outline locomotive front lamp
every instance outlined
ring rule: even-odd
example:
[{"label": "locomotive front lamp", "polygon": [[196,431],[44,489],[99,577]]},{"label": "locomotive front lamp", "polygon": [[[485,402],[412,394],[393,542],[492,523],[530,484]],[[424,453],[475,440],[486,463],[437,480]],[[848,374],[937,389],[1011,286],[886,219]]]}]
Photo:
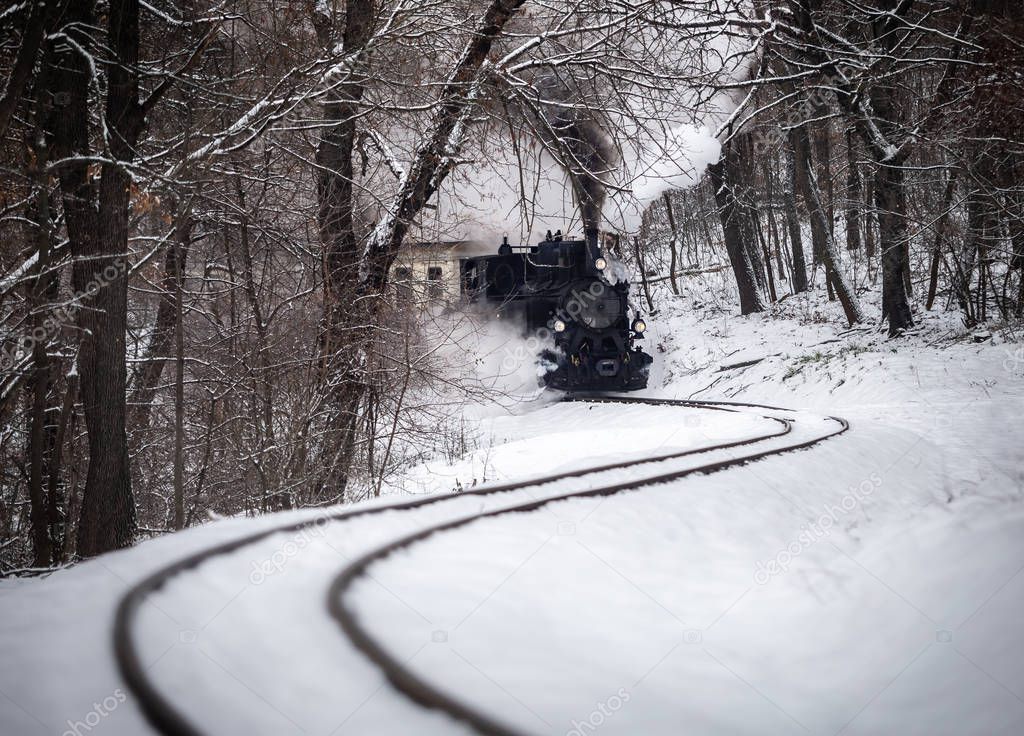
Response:
[{"label": "locomotive front lamp", "polygon": [[594,262],[594,265],[597,270],[602,271],[607,268],[607,263],[606,259],[602,257],[598,257]]},{"label": "locomotive front lamp", "polygon": [[553,323],[553,328],[556,333],[560,333],[565,331],[566,327],[566,323],[560,319],[556,319]]},{"label": "locomotive front lamp", "polygon": [[640,334],[644,333],[646,329],[646,324],[644,320],[640,318],[635,318],[632,324],[632,330],[637,333]]}]

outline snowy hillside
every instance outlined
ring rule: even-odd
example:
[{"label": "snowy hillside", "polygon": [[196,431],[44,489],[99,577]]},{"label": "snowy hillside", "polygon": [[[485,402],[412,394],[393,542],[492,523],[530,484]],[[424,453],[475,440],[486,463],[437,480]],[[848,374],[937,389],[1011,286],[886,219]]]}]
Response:
[{"label": "snowy hillside", "polygon": [[[702,295],[669,299],[651,323],[663,384],[648,393],[664,397],[729,398],[806,410],[785,414],[808,426],[831,414],[850,420],[850,431],[808,450],[601,499],[572,500],[475,523],[428,539],[375,565],[349,595],[351,606],[378,638],[414,671],[517,728],[529,733],[674,733],[731,734],[1019,733],[1024,724],[1024,633],[1017,622],[1024,597],[1024,465],[1023,460],[1024,358],[1009,334],[967,335],[950,320],[927,317],[917,334],[892,342],[873,329],[842,330],[833,305],[807,296],[785,300],[778,316],[733,317]],[[215,733],[456,733],[466,727],[408,701],[351,645],[323,609],[327,584],[345,562],[375,544],[463,513],[516,500],[464,494],[445,505],[314,527],[309,533],[272,536],[178,576],[143,606],[135,630],[147,671],[192,720]],[[0,670],[0,719],[4,733],[147,733],[139,705],[115,667],[111,642],[113,608],[128,586],[158,567],[207,546],[314,514],[308,512],[220,521],[93,560],[42,579],[0,583],[5,667]],[[532,410],[480,420],[478,450],[454,465],[430,464],[407,474],[409,491],[434,492],[684,450],[764,432],[762,416],[672,407],[540,403]]]}]

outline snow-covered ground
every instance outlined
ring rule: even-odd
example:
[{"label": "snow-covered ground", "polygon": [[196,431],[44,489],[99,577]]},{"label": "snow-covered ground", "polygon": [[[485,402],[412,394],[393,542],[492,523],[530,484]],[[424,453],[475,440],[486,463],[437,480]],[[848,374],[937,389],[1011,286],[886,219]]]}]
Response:
[{"label": "snow-covered ground", "polygon": [[950,317],[924,315],[918,333],[893,342],[875,329],[843,330],[833,306],[802,296],[778,308],[788,319],[737,318],[683,296],[656,320],[664,353],[665,394],[682,397],[733,397],[831,412],[851,420],[853,431],[807,452],[607,499],[564,502],[537,512],[486,520],[429,539],[370,568],[372,577],[352,594],[372,632],[420,674],[527,731],[550,733],[803,733],[1015,734],[1024,732],[1024,629],[1019,622],[1024,592],[1024,433],[1018,419],[1024,407],[1024,351],[1004,333],[966,334]]},{"label": "snow-covered ground", "polygon": [[[374,566],[347,599],[376,637],[432,681],[530,732],[564,734],[916,733],[1013,734],[1024,732],[1024,635],[1018,613],[1024,600],[1024,349],[1005,332],[961,336],[952,317],[926,317],[918,333],[892,342],[873,329],[845,331],[836,307],[816,297],[788,298],[775,316],[735,317],[696,288],[650,319],[659,367],[650,395],[757,401],[808,411],[794,415],[805,429],[826,413],[848,418],[853,429],[809,450],[599,500],[560,501],[534,512],[481,521],[431,538]],[[407,702],[345,640],[324,609],[329,580],[354,554],[443,519],[523,500],[521,493],[482,497],[465,494],[414,512],[392,512],[321,527],[306,535],[277,535],[178,577],[146,605],[135,629],[152,678],[212,733],[460,733],[465,728]],[[114,667],[109,631],[118,594],[152,570],[196,549],[312,514],[301,512],[252,520],[223,520],[91,561],[41,580],[0,582],[0,733],[146,733],[145,721]],[[408,473],[405,492],[426,493],[678,450],[769,432],[761,416],[660,407],[537,404],[537,409],[481,419],[479,449],[453,465],[432,462]],[[620,479],[613,471],[586,484]]]}]

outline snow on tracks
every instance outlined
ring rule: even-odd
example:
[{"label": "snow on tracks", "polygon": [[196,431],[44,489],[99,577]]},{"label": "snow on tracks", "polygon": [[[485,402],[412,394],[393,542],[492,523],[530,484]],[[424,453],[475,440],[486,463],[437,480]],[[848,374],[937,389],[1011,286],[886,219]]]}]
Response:
[{"label": "snow on tracks", "polygon": [[[269,719],[241,717],[241,702],[269,688],[288,689],[290,680],[277,674],[279,662],[266,662],[277,683],[257,689],[243,682],[216,659],[226,646],[241,666],[257,670],[261,656],[284,656],[299,631],[323,640],[322,649],[332,651],[325,632],[330,620],[305,610],[306,621],[274,620],[283,631],[266,631],[277,643],[257,642],[243,620],[217,634],[222,640],[201,653],[218,668],[240,682],[235,697],[215,684],[216,678],[184,662],[172,663],[186,648],[177,648],[166,659],[170,677],[151,670],[162,648],[150,633],[151,611],[167,609],[175,596],[202,609],[210,586],[241,575],[260,585],[272,578],[277,585],[309,574],[304,584],[329,578],[323,565],[338,565],[332,558],[320,559],[312,571],[304,561],[292,562],[305,546],[324,543],[344,559],[358,558],[336,580],[328,600],[333,613],[345,626],[355,644],[377,664],[400,691],[487,732],[512,733],[427,683],[414,683],[398,663],[388,660],[387,652],[369,638],[347,614],[341,592],[349,582],[365,574],[365,565],[399,547],[411,545],[425,536],[487,516],[538,507],[560,498],[607,495],[700,472],[712,472],[780,452],[810,446],[847,428],[841,420],[798,422],[799,432],[785,410],[729,403],[638,399],[632,398],[601,400],[731,412],[756,410],[770,431],[708,446],[561,472],[524,481],[481,487],[465,493],[414,499],[381,506],[352,508],[257,533],[194,554],[154,573],[128,592],[119,605],[115,625],[115,649],[122,673],[153,726],[163,734],[179,734],[308,731],[309,722],[296,723],[295,708],[277,707],[266,697]],[[287,704],[304,703],[303,715],[317,711],[317,702],[337,700],[330,692],[337,686],[328,679],[319,693],[316,689],[324,679],[314,673],[284,696]],[[329,542],[320,538],[353,520],[362,519],[360,546],[343,546],[336,536]],[[248,614],[255,617],[280,609],[281,596],[246,602]],[[457,724],[435,714],[432,721],[438,732],[450,733]],[[219,712],[192,701],[212,698],[223,705]],[[384,699],[393,711],[402,709],[401,696]],[[189,572],[222,576],[213,580],[193,580]],[[255,555],[261,562],[239,567],[238,560]],[[310,717],[316,729],[336,714],[326,714],[326,721]],[[285,606],[284,614],[296,617],[300,608]],[[292,659],[308,657],[304,652],[291,651]],[[366,539],[379,546],[367,554]],[[275,587],[247,585],[250,591]],[[420,711],[405,704],[406,715]],[[247,662],[236,659],[248,655],[254,658]],[[348,528],[344,543],[354,536]],[[316,674],[322,666],[306,667]],[[416,515],[399,514],[416,509]]]}]

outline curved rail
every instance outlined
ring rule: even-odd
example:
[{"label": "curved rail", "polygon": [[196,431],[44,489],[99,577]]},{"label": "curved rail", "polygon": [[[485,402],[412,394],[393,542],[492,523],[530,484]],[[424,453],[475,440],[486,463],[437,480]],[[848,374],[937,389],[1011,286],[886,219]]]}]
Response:
[{"label": "curved rail", "polygon": [[[793,430],[789,420],[763,416],[782,427],[764,435],[651,457],[638,458],[442,495],[406,500],[367,508],[344,510],[336,513],[274,527],[198,551],[154,572],[130,588],[119,602],[114,619],[113,642],[118,668],[150,724],[164,736],[203,736],[204,731],[190,720],[151,680],[132,638],[132,622],[148,596],[158,591],[172,578],[213,558],[231,553],[277,534],[295,532],[326,522],[344,521],[385,511],[410,510],[468,495],[486,496],[632,466],[660,462],[727,449],[752,445],[787,435]],[[343,610],[337,618],[359,648],[384,668],[393,683],[422,704],[445,710],[471,723],[486,733],[518,733],[510,730],[493,730],[501,727],[485,716],[418,681],[412,673],[403,673],[384,650],[375,644]],[[652,399],[629,397],[589,397],[567,399],[587,403],[621,403],[678,406],[732,412],[744,407],[786,411],[778,407],[737,402]],[[558,498],[607,494],[669,479],[661,475],[624,484],[563,495]],[[339,593],[376,558],[372,552],[353,564],[363,563],[358,572],[350,565],[334,582],[330,590]],[[450,522],[400,540],[376,551],[380,556],[457,523]],[[709,464],[703,468],[719,465],[726,467],[821,441],[824,437],[811,442],[747,456],[740,460]],[[500,512],[526,511],[555,499],[548,499],[507,509]],[[494,513],[490,512],[461,520],[465,523]],[[677,477],[702,470],[698,469],[673,475]],[[843,421],[843,428],[828,437],[845,430],[848,425]]]},{"label": "curved rail", "polygon": [[328,590],[327,605],[329,613],[339,624],[351,641],[382,670],[392,684],[401,692],[423,706],[439,710],[467,723],[480,733],[490,736],[529,736],[526,732],[499,721],[477,708],[447,693],[416,674],[392,654],[363,627],[354,611],[345,605],[345,593],[357,579],[364,575],[370,565],[436,534],[465,526],[479,520],[514,513],[531,512],[553,502],[574,498],[607,496],[700,473],[706,474],[741,465],[773,455],[807,448],[847,431],[850,423],[841,418],[827,417],[839,425],[836,429],[818,437],[781,448],[757,452],[743,457],[718,461],[700,466],[598,488],[571,492],[532,501],[510,507],[477,513],[420,530],[382,546],[356,559],[339,573]]}]

